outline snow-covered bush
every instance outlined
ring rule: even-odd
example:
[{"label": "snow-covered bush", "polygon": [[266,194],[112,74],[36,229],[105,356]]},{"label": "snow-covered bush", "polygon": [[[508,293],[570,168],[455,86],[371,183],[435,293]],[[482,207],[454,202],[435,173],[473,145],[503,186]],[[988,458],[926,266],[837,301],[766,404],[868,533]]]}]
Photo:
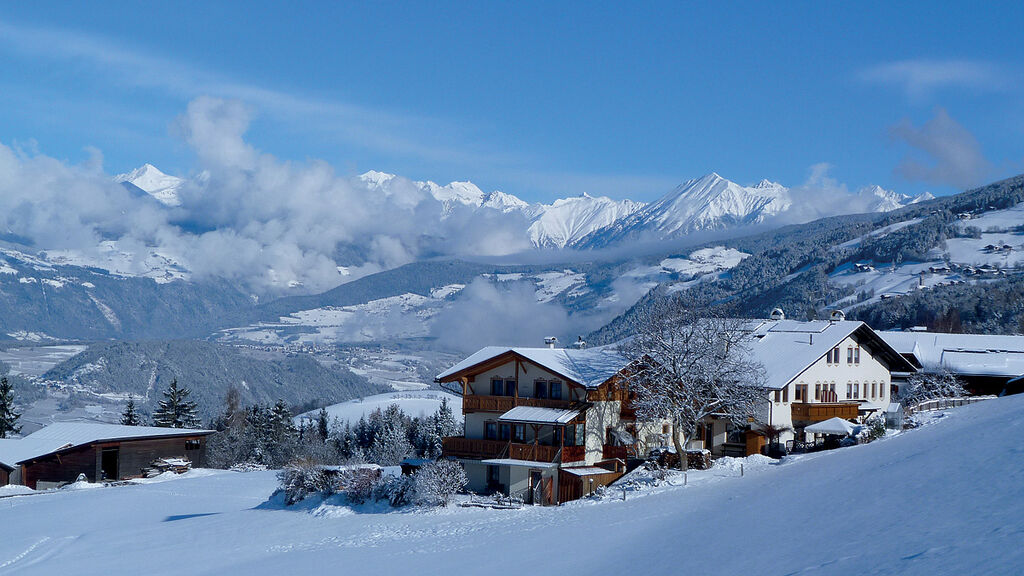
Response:
[{"label": "snow-covered bush", "polygon": [[403,475],[398,476],[386,476],[381,478],[377,483],[374,488],[373,496],[375,500],[386,500],[393,507],[398,507],[412,503],[415,495],[415,484],[413,476]]},{"label": "snow-covered bush", "polygon": [[281,484],[281,489],[285,495],[285,505],[292,505],[304,499],[312,494],[320,494],[326,496],[332,494],[334,490],[334,484],[332,476],[321,467],[308,460],[299,460],[291,463],[279,472],[278,477]]},{"label": "snow-covered bush", "polygon": [[455,494],[463,490],[468,483],[464,468],[457,462],[449,460],[442,460],[424,465],[415,475],[415,482],[416,500],[422,504],[446,506]]},{"label": "snow-covered bush", "polygon": [[877,414],[867,420],[864,430],[858,436],[858,440],[862,443],[868,443],[885,436],[886,432],[884,415]]},{"label": "snow-covered bush", "polygon": [[340,475],[340,482],[341,490],[352,504],[361,504],[373,498],[378,483],[381,482],[381,473],[379,468],[356,468],[349,470],[343,470]]}]

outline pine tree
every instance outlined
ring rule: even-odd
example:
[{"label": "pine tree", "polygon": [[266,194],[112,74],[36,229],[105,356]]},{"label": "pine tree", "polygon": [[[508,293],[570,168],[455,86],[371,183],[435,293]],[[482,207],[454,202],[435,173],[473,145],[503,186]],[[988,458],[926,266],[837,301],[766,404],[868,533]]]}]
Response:
[{"label": "pine tree", "polygon": [[131,426],[142,426],[142,421],[135,407],[134,398],[130,396],[121,417],[120,422],[122,425]]},{"label": "pine tree", "polygon": [[159,427],[178,428],[195,428],[199,426],[199,420],[196,412],[197,406],[195,402],[187,401],[191,390],[183,387],[179,388],[175,378],[169,386],[168,390],[164,392],[164,400],[160,401],[158,409],[153,414],[154,425]]},{"label": "pine tree", "polygon": [[329,435],[329,427],[328,414],[325,408],[321,408],[317,418],[317,429],[322,441],[326,441]]},{"label": "pine tree", "polygon": [[21,426],[16,424],[22,415],[14,410],[14,402],[13,389],[7,378],[4,377],[0,379],[0,438],[7,438],[9,434],[16,434],[21,432]]}]

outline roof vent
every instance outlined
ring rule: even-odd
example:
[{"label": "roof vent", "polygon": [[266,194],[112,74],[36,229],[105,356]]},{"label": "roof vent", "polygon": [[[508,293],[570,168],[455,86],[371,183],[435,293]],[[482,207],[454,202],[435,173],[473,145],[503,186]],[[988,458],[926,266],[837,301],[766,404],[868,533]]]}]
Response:
[{"label": "roof vent", "polygon": [[543,338],[547,348],[554,349],[558,341],[557,337],[551,336]]},{"label": "roof vent", "polygon": [[785,313],[781,308],[777,307],[771,311],[770,318],[772,320],[785,320]]},{"label": "roof vent", "polygon": [[581,337],[583,336],[578,336],[578,340],[574,343],[574,347],[577,349],[585,349],[587,345],[587,342]]},{"label": "roof vent", "polygon": [[830,321],[835,322],[845,321],[845,313],[841,310],[837,309],[832,311],[830,317]]}]

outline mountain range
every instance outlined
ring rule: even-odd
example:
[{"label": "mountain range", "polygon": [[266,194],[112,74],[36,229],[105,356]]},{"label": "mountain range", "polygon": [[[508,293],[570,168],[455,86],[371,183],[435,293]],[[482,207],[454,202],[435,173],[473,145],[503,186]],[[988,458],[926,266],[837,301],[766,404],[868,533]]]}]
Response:
[{"label": "mountain range", "polygon": [[[429,181],[410,181],[393,174],[370,170],[354,180],[374,193],[395,194],[403,184],[427,195],[441,204],[440,219],[449,218],[458,211],[494,211],[521,222],[522,234],[532,247],[545,249],[598,248],[616,245],[628,240],[661,240],[678,238],[691,232],[731,229],[757,224],[792,223],[784,218],[799,206],[788,187],[766,179],[752,186],[742,186],[715,173],[684,182],[654,202],[646,203],[585,194],[556,200],[549,204],[527,202],[511,194],[500,191],[485,192],[470,181],[457,181],[444,185]],[[149,163],[133,171],[116,176],[115,180],[132,189],[148,194],[166,206],[175,207],[182,203],[178,192],[187,180],[165,174]],[[929,194],[912,197],[871,185],[853,194],[862,201],[848,204],[836,199],[827,199],[834,207],[849,204],[854,211],[887,212],[933,197]]]}]

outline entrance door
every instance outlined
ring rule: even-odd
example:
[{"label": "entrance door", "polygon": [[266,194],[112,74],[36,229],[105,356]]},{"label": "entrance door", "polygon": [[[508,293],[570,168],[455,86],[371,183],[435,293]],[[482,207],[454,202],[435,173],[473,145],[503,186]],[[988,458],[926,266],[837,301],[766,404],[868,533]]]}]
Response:
[{"label": "entrance door", "polygon": [[119,449],[116,447],[112,448],[103,448],[101,455],[101,467],[102,479],[115,481],[119,479],[118,473],[119,453]]},{"label": "entrance door", "polygon": [[542,472],[538,470],[531,470],[529,476],[529,488],[528,492],[529,504],[539,504],[543,503],[542,482]]},{"label": "entrance door", "polygon": [[712,423],[707,423],[704,432],[705,448],[709,451],[713,450],[714,427]]}]

